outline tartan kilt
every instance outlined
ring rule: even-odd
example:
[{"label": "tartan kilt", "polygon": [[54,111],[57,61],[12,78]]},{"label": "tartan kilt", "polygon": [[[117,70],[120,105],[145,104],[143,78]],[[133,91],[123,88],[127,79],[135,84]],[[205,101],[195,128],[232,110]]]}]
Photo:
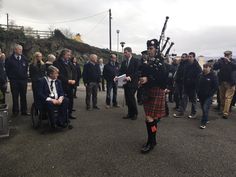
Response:
[{"label": "tartan kilt", "polygon": [[165,94],[164,90],[159,88],[160,87],[155,87],[145,90],[148,92],[147,95],[147,101],[146,99],[143,103],[145,114],[147,116],[149,116],[156,119],[159,118],[157,119],[164,117],[166,115],[165,108]]}]

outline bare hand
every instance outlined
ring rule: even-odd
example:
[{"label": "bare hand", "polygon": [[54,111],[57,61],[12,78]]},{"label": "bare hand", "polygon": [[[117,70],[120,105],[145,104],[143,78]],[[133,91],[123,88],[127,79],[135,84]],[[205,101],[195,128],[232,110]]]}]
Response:
[{"label": "bare hand", "polygon": [[116,75],[113,80],[115,83],[118,79],[118,77]]},{"label": "bare hand", "polygon": [[147,83],[148,79],[147,77],[140,77],[139,82],[140,84],[144,84]]},{"label": "bare hand", "polygon": [[68,80],[68,84],[73,85],[75,84],[75,80]]},{"label": "bare hand", "polygon": [[129,76],[128,76],[124,79],[127,81],[131,81],[131,77]]}]

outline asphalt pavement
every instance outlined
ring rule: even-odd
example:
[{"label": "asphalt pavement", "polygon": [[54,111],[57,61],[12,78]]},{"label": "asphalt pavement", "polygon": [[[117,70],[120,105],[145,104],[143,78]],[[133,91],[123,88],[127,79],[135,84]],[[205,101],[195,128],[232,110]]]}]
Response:
[{"label": "asphalt pavement", "polygon": [[[199,129],[201,112],[198,108],[198,115],[197,119],[191,120],[187,118],[187,113],[185,118],[172,118],[174,104],[169,104],[170,110],[170,116],[162,119],[159,125],[157,140],[157,144],[154,150],[148,154],[144,155],[140,153],[141,146],[146,140],[146,132],[143,107],[139,105],[139,114],[137,120],[125,120],[121,117],[127,114],[127,108],[122,106],[123,102],[123,91],[119,90],[118,97],[120,108],[105,109],[105,92],[98,92],[98,105],[101,109],[88,111],[85,108],[85,90],[81,87],[76,95],[79,97],[75,100],[76,120],[71,120],[74,128],[70,130],[66,129],[58,131],[50,131],[45,123],[42,129],[36,130],[32,128],[30,117],[25,116],[11,117],[11,98],[9,93],[7,96],[9,107],[10,138],[0,139],[0,177],[236,177],[236,108],[234,108],[230,118],[226,120],[221,118],[212,106],[210,113],[210,122],[205,130]],[[29,90],[27,98],[29,106],[32,102],[32,94]]]}]

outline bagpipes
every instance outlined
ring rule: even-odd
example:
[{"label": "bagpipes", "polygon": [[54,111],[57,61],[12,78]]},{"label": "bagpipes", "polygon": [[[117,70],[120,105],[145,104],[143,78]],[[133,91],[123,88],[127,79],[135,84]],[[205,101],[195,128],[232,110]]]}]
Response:
[{"label": "bagpipes", "polygon": [[[155,57],[157,61],[155,62],[159,62],[159,60],[166,60],[168,58],[169,54],[170,51],[174,44],[174,42],[171,42],[164,55],[163,53],[166,47],[169,42],[170,38],[168,36],[165,40],[165,32],[167,27],[167,23],[169,19],[169,18],[167,15],[162,29],[161,34],[158,41],[157,52],[156,57]],[[164,45],[161,44],[165,41]]]},{"label": "bagpipes", "polygon": [[[175,43],[171,42],[170,45],[165,52],[165,54],[163,54],[164,51],[166,47],[169,42],[170,38],[168,36],[165,41],[165,33],[167,25],[167,23],[169,19],[169,17],[167,16],[163,27],[161,33],[159,40],[158,42],[156,39],[149,41],[152,45],[152,41],[155,45],[155,41],[157,41],[157,47],[156,45],[157,51],[156,56],[153,58],[149,59],[148,65],[153,68],[155,68],[155,70],[159,70],[159,69],[164,67],[165,68],[164,60],[168,59],[169,55],[169,53],[174,44]],[[140,105],[142,105],[144,101],[148,99],[148,94],[146,89],[145,86],[140,86],[138,89],[137,98],[139,106]],[[149,74],[149,78],[153,78],[154,80],[153,72],[150,76]],[[166,42],[161,46],[164,41]],[[166,74],[164,73],[163,73],[164,75]]]}]

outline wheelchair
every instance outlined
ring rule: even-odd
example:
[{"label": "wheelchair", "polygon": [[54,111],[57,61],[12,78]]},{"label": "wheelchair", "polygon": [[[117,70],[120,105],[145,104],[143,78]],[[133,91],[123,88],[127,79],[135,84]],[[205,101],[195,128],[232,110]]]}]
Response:
[{"label": "wheelchair", "polygon": [[[43,123],[46,122],[47,122],[50,128],[53,128],[52,124],[50,120],[48,112],[45,109],[45,111],[41,109],[41,111],[37,106],[35,102],[33,104],[32,102],[31,109],[31,114],[32,126],[34,129],[38,129],[38,128],[42,127]],[[57,108],[54,112],[54,117],[58,116],[58,111]]]}]

